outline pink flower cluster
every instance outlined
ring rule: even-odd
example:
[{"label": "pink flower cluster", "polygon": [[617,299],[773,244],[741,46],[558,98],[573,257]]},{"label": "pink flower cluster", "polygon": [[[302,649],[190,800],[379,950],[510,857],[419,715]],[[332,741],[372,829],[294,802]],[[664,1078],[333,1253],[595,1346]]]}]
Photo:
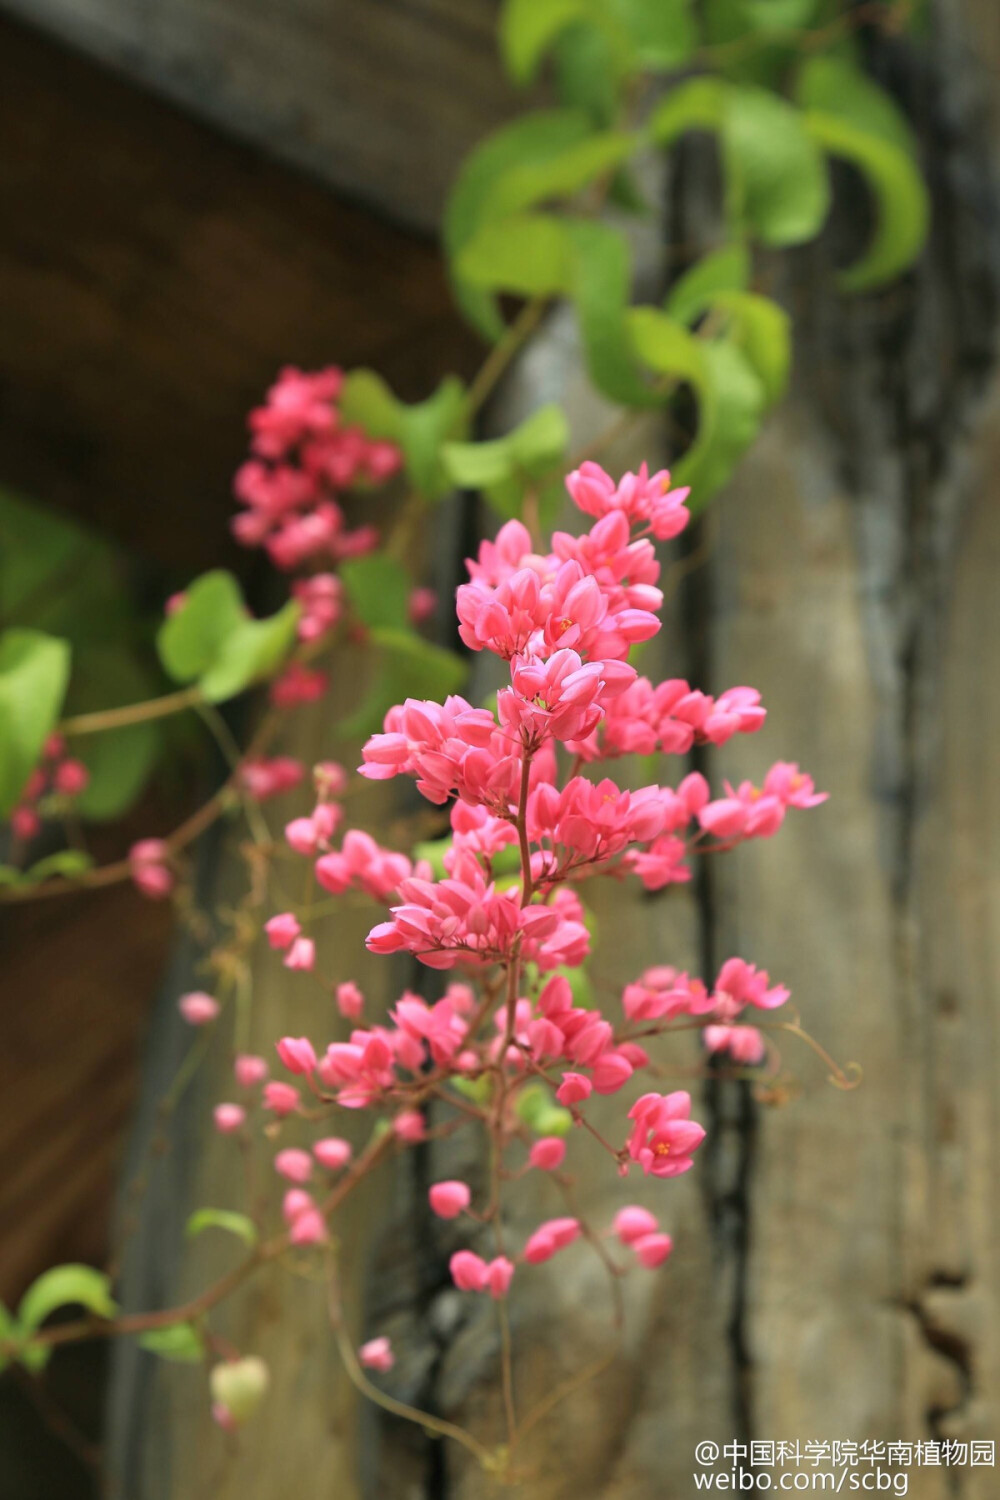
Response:
[{"label": "pink flower cluster", "polygon": [[[350,980],[330,985],[331,1009],[347,1025],[321,1048],[305,1037],[284,1037],[276,1044],[280,1063],[295,1082],[253,1080],[276,1131],[338,1109],[379,1111],[391,1121],[392,1140],[401,1146],[425,1138],[428,1102],[457,1110],[446,1129],[478,1121],[494,1142],[492,1184],[482,1200],[468,1183],[450,1177],[429,1188],[430,1209],[456,1230],[492,1225],[493,1257],[461,1244],[450,1257],[456,1287],[502,1299],[521,1268],[542,1264],[572,1246],[610,1236],[639,1267],[657,1267],[669,1257],[673,1243],[654,1213],[635,1205],[621,1210],[608,1230],[595,1231],[570,1210],[543,1220],[519,1246],[505,1248],[500,1223],[501,1185],[530,1171],[547,1172],[554,1192],[568,1192],[566,1134],[578,1126],[611,1155],[616,1172],[663,1179],[687,1173],[705,1136],[687,1092],[641,1090],[657,1075],[646,1043],[673,1028],[701,1027],[706,1050],[751,1067],[764,1061],[767,1049],[759,1026],[744,1022],[782,1005],[789,992],[740,957],[723,964],[712,987],[666,965],[648,969],[623,990],[620,1012],[611,1015],[574,991],[574,974],[590,953],[590,931],[578,884],[592,876],[634,877],[650,891],[689,878],[691,856],[775,833],[790,809],[815,807],[823,799],[808,776],[783,761],[771,767],[760,789],[746,782],[715,798],[704,775],[691,771],[674,783],[627,788],[589,768],[627,754],[679,754],[761,729],[766,713],[754,688],[737,687],[712,697],[675,678],[658,684],[637,675],[627,655],[658,630],[660,565],[652,541],[676,536],[686,522],[685,492],[670,489],[667,474],[626,475],[618,484],[592,464],[568,478],[569,493],[593,523],[580,537],[556,532],[549,552],[536,551],[525,527],[512,521],[468,563],[469,581],[456,592],[459,628],[467,647],[493,652],[506,666],[494,709],[452,695],[442,703],[409,699],[393,707],[363,749],[362,775],[375,782],[410,775],[428,802],[447,809],[448,834],[433,862],[385,849],[360,828],[341,832],[342,809],[330,789],[320,789],[314,812],[287,825],[286,839],[328,893],[358,892],[389,909],[367,935],[373,954],[410,953],[431,969],[457,972],[436,1000],[406,989],[383,1020],[362,1020],[364,997]],[[297,1244],[325,1237],[322,1212],[307,1190],[320,1150],[279,1151],[274,1167],[289,1182],[284,1215]],[[307,939],[296,911],[272,916],[266,934],[292,967],[312,967],[292,959]],[[595,1097],[623,1095],[618,1126],[595,1129],[589,1114]],[[358,1356],[372,1369],[389,1371],[392,1350],[375,1339]]]},{"label": "pink flower cluster", "polygon": [[25,841],[35,838],[41,830],[43,818],[46,814],[69,806],[88,786],[90,777],[87,768],[81,761],[67,755],[65,743],[61,736],[53,734],[45,742],[40,763],[31,773],[22,791],[17,805],[10,814],[10,826],[15,837]]},{"label": "pink flower cluster", "polygon": [[[400,468],[400,454],[392,444],[370,439],[360,428],[344,423],[337,405],[343,389],[344,374],[334,366],[311,374],[291,367],[282,370],[262,406],[250,413],[251,457],[237,470],[233,492],[245,509],[233,520],[233,533],[244,546],[264,545],[275,566],[289,571],[320,557],[335,561],[370,551],[377,543],[377,534],[371,526],[349,530],[335,496],[353,487],[381,484]],[[326,602],[306,608],[305,620],[338,606],[326,583]]]}]

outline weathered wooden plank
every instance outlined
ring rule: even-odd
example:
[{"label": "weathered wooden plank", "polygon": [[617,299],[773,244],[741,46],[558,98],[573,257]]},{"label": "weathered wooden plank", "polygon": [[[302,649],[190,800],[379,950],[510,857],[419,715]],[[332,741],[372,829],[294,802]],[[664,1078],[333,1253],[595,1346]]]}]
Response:
[{"label": "weathered wooden plank", "polygon": [[442,202],[459,160],[478,138],[516,107],[513,90],[500,74],[495,41],[496,0],[330,0],[286,0],[282,5],[248,5],[237,0],[156,0],[139,6],[123,0],[4,0],[4,9],[49,30],[206,119],[408,223],[435,230]]},{"label": "weathered wooden plank", "polygon": [[231,476],[245,448],[245,416],[281,364],[374,364],[412,400],[448,368],[467,368],[473,345],[454,319],[440,261],[434,250],[182,115],[178,111],[8,19],[0,20],[0,310],[4,335],[0,352],[0,475],[4,484],[84,517],[155,563],[182,571],[245,558],[228,540]]}]

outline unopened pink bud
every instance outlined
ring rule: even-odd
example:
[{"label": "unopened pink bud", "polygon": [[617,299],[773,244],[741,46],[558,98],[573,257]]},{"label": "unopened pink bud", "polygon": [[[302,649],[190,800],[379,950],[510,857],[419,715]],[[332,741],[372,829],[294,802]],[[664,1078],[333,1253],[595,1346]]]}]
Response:
[{"label": "unopened pink bud", "polygon": [[325,1221],[318,1210],[312,1209],[299,1214],[295,1219],[289,1231],[290,1243],[297,1245],[306,1245],[324,1243],[327,1237],[327,1231]]},{"label": "unopened pink bud", "polygon": [[673,1244],[671,1237],[664,1233],[651,1233],[640,1237],[633,1242],[632,1248],[641,1264],[648,1269],[654,1269],[664,1262],[672,1252]]},{"label": "unopened pink bud", "polygon": [[487,1285],[491,1296],[495,1299],[500,1299],[507,1294],[515,1269],[514,1265],[507,1257],[501,1256],[491,1261],[487,1267]]},{"label": "unopened pink bud", "polygon": [[269,1071],[267,1063],[264,1058],[250,1054],[241,1054],[235,1059],[234,1068],[234,1075],[237,1082],[242,1088],[251,1088],[264,1081]]},{"label": "unopened pink bud", "polygon": [[486,1262],[472,1251],[460,1250],[451,1256],[449,1266],[454,1283],[460,1291],[482,1291],[488,1283],[488,1269]]},{"label": "unopened pink bud", "polygon": [[56,768],[53,778],[53,784],[56,791],[66,796],[76,796],[82,793],[89,784],[90,774],[86,766],[77,759],[67,759]]},{"label": "unopened pink bud", "polygon": [[364,1001],[363,993],[355,983],[348,981],[338,985],[336,991],[336,1001],[340,1014],[347,1019],[354,1021],[359,1020],[362,1016]]},{"label": "unopened pink bud", "polygon": [[300,1188],[292,1188],[285,1193],[282,1204],[282,1212],[285,1220],[290,1226],[301,1213],[314,1210],[316,1206],[310,1193]]},{"label": "unopened pink bud", "polygon": [[300,1149],[290,1148],[278,1153],[274,1161],[275,1170],[286,1179],[299,1184],[308,1181],[312,1174],[313,1162],[309,1152]]},{"label": "unopened pink bud", "polygon": [[395,1362],[395,1358],[389,1338],[384,1336],[370,1340],[359,1348],[358,1357],[360,1364],[364,1367],[376,1370],[381,1373],[385,1373],[392,1369]]},{"label": "unopened pink bud", "polygon": [[200,992],[192,992],[181,997],[178,1003],[178,1008],[185,1021],[192,1026],[200,1026],[211,1023],[218,1017],[220,1010],[219,1003],[210,995]]},{"label": "unopened pink bud", "polygon": [[239,1130],[245,1122],[246,1112],[242,1105],[234,1103],[224,1103],[217,1104],[213,1112],[216,1129],[222,1134],[232,1134]]},{"label": "unopened pink bud", "polygon": [[565,1106],[583,1102],[589,1097],[592,1091],[592,1085],[589,1079],[577,1073],[569,1072],[563,1074],[563,1080],[556,1092],[556,1099]]},{"label": "unopened pink bud", "polygon": [[278,1081],[266,1083],[263,1093],[263,1101],[266,1108],[280,1117],[286,1116],[297,1110],[300,1104],[300,1097],[297,1089],[291,1085]]},{"label": "unopened pink bud", "polygon": [[579,1222],[574,1218],[565,1217],[545,1222],[531,1235],[525,1246],[523,1253],[524,1259],[532,1264],[542,1263],[567,1246],[580,1236],[581,1230]]},{"label": "unopened pink bud", "polygon": [[543,1137],[536,1141],[531,1148],[529,1156],[530,1165],[541,1170],[550,1171],[557,1170],[563,1163],[566,1153],[566,1144],[560,1137]]},{"label": "unopened pink bud", "polygon": [[295,1074],[309,1074],[315,1070],[317,1063],[315,1051],[310,1041],[306,1038],[283,1037],[276,1044],[276,1050],[281,1061],[288,1070]]},{"label": "unopened pink bud", "polygon": [[610,1052],[605,1054],[594,1063],[592,1070],[593,1087],[600,1094],[611,1094],[621,1089],[633,1074],[633,1066],[622,1054]]},{"label": "unopened pink bud", "polygon": [[658,1220],[649,1210],[637,1205],[629,1205],[618,1211],[613,1221],[612,1230],[623,1244],[630,1245],[640,1238],[658,1232]]},{"label": "unopened pink bud", "polygon": [[287,912],[275,915],[264,924],[264,930],[267,936],[271,947],[276,950],[286,950],[301,933],[301,926],[293,914]]},{"label": "unopened pink bud", "polygon": [[284,963],[286,968],[295,971],[312,971],[315,963],[315,945],[312,939],[300,936],[294,940],[289,949]]},{"label": "unopened pink bud", "polygon": [[318,844],[318,834],[311,818],[302,817],[291,821],[285,826],[285,834],[286,840],[293,851],[302,855],[310,855],[314,853]]},{"label": "unopened pink bud", "polygon": [[393,1130],[397,1138],[408,1144],[417,1144],[425,1138],[426,1130],[424,1118],[417,1110],[403,1110],[393,1120]]},{"label": "unopened pink bud", "polygon": [[334,1171],[342,1169],[350,1160],[353,1154],[351,1144],[347,1141],[339,1138],[332,1137],[319,1140],[313,1145],[313,1153],[317,1161],[327,1170]]},{"label": "unopened pink bud", "polygon": [[461,1181],[450,1180],[433,1184],[428,1193],[431,1209],[436,1215],[444,1219],[454,1219],[470,1206],[471,1194],[469,1187]]}]

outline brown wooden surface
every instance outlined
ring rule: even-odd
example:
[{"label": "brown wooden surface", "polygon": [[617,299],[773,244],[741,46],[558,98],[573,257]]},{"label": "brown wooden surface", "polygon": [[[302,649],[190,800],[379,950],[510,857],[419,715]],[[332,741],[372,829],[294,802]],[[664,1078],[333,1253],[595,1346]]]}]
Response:
[{"label": "brown wooden surface", "polygon": [[383,209],[404,222],[436,231],[440,209],[458,162],[486,129],[518,108],[515,92],[501,74],[494,43],[498,0],[283,0],[273,5],[242,0],[82,0],[3,0],[3,9],[45,27],[227,131],[257,144],[273,156],[311,171],[335,187]]}]

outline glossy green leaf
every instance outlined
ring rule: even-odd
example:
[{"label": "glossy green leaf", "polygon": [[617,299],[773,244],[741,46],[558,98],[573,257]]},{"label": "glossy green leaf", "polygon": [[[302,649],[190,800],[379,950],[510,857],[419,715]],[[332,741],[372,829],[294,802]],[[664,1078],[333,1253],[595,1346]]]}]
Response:
[{"label": "glossy green leaf", "polygon": [[727,90],[722,114],[721,135],[726,185],[727,211],[731,223],[771,246],[800,244],[816,235],[826,216],[830,199],[828,174],[823,156],[797,108],[766,90],[745,86],[732,86]]},{"label": "glossy green leaf", "polygon": [[860,292],[884,285],[912,266],[924,246],[929,228],[930,204],[927,188],[912,158],[893,143],[832,114],[811,111],[805,116],[806,126],[814,141],[830,154],[846,160],[861,172],[875,197],[878,223],[867,251],[854,265],[838,274],[838,283],[845,291]]},{"label": "glossy green leaf", "polygon": [[571,24],[558,36],[553,52],[555,89],[560,102],[567,107],[585,110],[596,126],[607,127],[618,117],[623,76],[616,57],[616,49],[605,31],[586,23]]},{"label": "glossy green leaf", "polygon": [[6,816],[16,804],[26,781],[39,759],[46,739],[57,723],[68,683],[70,664],[70,649],[67,643],[36,630],[13,628],[0,634],[0,816]]},{"label": "glossy green leaf", "polygon": [[185,1232],[189,1238],[196,1237],[208,1229],[217,1228],[239,1237],[250,1249],[256,1245],[258,1238],[257,1230],[253,1222],[247,1215],[235,1211],[206,1207],[195,1211],[188,1219]]},{"label": "glossy green leaf", "polygon": [[459,254],[457,265],[462,276],[474,285],[488,290],[503,290],[526,296],[560,294],[570,288],[573,266],[572,255],[563,223],[554,217],[540,214],[520,214],[498,222],[484,224]]},{"label": "glossy green leaf", "polygon": [[372,436],[394,442],[402,449],[407,472],[416,489],[427,499],[437,499],[447,492],[448,484],[440,462],[440,447],[447,438],[460,436],[464,429],[465,387],[457,377],[446,377],[432,395],[423,402],[408,404],[398,400],[382,377],[369,369],[351,371],[345,381],[341,402],[341,411],[346,421],[360,425]]},{"label": "glossy green leaf", "polygon": [[610,12],[630,39],[639,65],[653,70],[678,68],[689,61],[697,45],[698,35],[690,0],[610,0]]},{"label": "glossy green leaf", "polygon": [[687,270],[674,284],[666,301],[666,311],[678,322],[689,324],[699,317],[711,306],[720,293],[741,292],[748,287],[750,272],[750,257],[746,245],[734,242],[706,255]]},{"label": "glossy green leaf", "polygon": [[446,445],[443,455],[446,468],[454,482],[464,488],[484,491],[501,514],[508,518],[520,515],[525,488],[548,473],[564,456],[569,437],[569,430],[564,411],[553,403],[540,409],[502,438],[476,443]]},{"label": "glossy green leaf", "polygon": [[354,559],[349,559],[340,565],[340,575],[349,593],[353,610],[364,625],[370,628],[378,626],[405,629],[408,621],[408,601],[412,586],[409,575],[397,561],[384,553],[374,553]]},{"label": "glossy green leaf", "polygon": [[760,380],[767,405],[773,405],[783,396],[787,387],[791,363],[791,325],[787,312],[770,299],[750,292],[720,292],[715,300],[715,307],[728,314],[726,337],[744,356]]},{"label": "glossy green leaf", "polygon": [[730,478],[737,464],[757,435],[763,418],[766,404],[763,385],[744,355],[729,342],[706,343],[704,354],[707,376],[704,414],[706,429],[703,441],[700,424],[697,443],[673,470],[676,481],[692,486],[692,511],[702,508]]},{"label": "glossy green leaf", "polygon": [[140,1347],[170,1362],[187,1363],[199,1363],[205,1358],[206,1350],[204,1339],[197,1329],[190,1323],[179,1323],[161,1329],[153,1330],[140,1336],[138,1342]]},{"label": "glossy green leaf", "polygon": [[886,141],[913,157],[916,153],[915,137],[903,113],[890,95],[856,65],[846,59],[819,54],[806,60],[798,73],[795,89],[796,99],[802,110],[837,116]]},{"label": "glossy green leaf", "polygon": [[361,705],[339,728],[347,738],[366,736],[381,729],[384,717],[389,708],[407,697],[439,700],[461,688],[467,675],[466,663],[457,654],[433,645],[413,632],[378,627],[369,633],[370,644],[377,649],[377,657],[369,689]]}]

